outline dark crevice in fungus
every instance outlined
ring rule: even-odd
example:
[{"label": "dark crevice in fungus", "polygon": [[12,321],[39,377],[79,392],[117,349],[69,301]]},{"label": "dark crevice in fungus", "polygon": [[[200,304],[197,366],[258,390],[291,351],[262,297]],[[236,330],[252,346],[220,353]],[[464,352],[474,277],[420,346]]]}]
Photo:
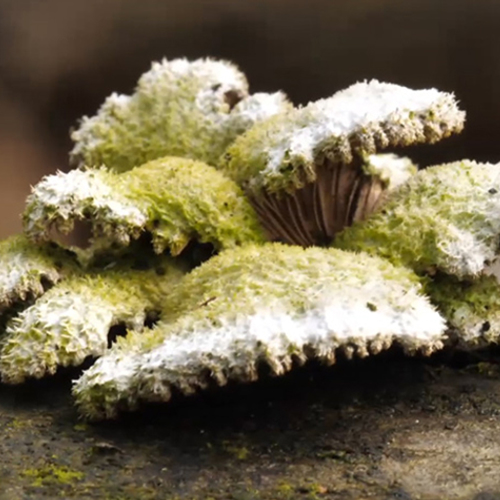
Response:
[{"label": "dark crevice in fungus", "polygon": [[124,322],[120,322],[110,327],[107,337],[107,348],[111,348],[112,344],[116,341],[118,337],[125,337],[127,334],[127,326]]},{"label": "dark crevice in fungus", "polygon": [[212,257],[217,254],[214,245],[210,243],[201,243],[195,239],[192,239],[177,257],[179,259],[187,264],[190,269],[196,268]]},{"label": "dark crevice in fungus", "polygon": [[[118,337],[126,337],[128,332],[129,326],[124,322],[118,322],[110,327],[107,337],[107,345],[108,349],[111,348],[112,344],[115,343]],[[147,312],[144,320],[143,327],[151,329],[156,325],[160,319],[161,314],[160,311],[152,310]]]},{"label": "dark crevice in fungus", "polygon": [[46,292],[51,289],[54,285],[54,283],[52,279],[45,275],[42,275],[40,278],[40,283],[42,287],[44,292]]},{"label": "dark crevice in fungus", "polygon": [[237,90],[230,90],[224,93],[224,100],[229,106],[229,111],[232,111],[237,104],[245,97],[243,93],[241,91]]}]

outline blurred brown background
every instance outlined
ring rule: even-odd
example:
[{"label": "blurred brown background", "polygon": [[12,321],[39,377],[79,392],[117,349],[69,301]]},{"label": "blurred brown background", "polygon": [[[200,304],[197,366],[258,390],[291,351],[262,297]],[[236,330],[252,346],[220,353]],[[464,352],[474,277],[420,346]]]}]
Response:
[{"label": "blurred brown background", "polygon": [[469,157],[481,160],[500,161],[500,144],[497,131],[500,124],[500,0],[126,0],[0,0],[0,238],[20,229],[19,213],[29,189],[43,174],[67,167],[67,154],[71,146],[68,131],[82,114],[93,114],[105,97],[114,90],[129,94],[140,74],[149,68],[151,60],[184,56],[191,58],[209,55],[233,60],[247,73],[253,91],[284,89],[296,104],[326,96],[358,80],[376,78],[415,87],[434,87],[455,92],[468,113],[467,130],[459,137],[446,141],[439,146],[419,148],[410,153],[423,164]]}]

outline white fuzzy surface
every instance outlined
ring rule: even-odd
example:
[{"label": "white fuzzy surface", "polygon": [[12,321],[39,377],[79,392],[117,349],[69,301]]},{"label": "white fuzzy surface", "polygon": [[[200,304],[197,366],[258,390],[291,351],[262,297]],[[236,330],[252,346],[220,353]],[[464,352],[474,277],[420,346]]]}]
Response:
[{"label": "white fuzzy surface", "polygon": [[244,98],[236,105],[231,114],[231,120],[228,124],[228,127],[238,130],[245,131],[253,124],[262,121],[286,110],[288,105],[286,96],[280,91],[275,93],[256,93]]},{"label": "white fuzzy surface", "polygon": [[37,303],[24,311],[9,324],[6,330],[6,342],[0,354],[0,374],[3,382],[12,383],[20,383],[29,377],[40,378],[45,375],[55,373],[58,366],[78,365],[83,362],[86,356],[99,356],[107,349],[107,334],[113,322],[115,311],[111,304],[105,302],[102,297],[93,296],[90,289],[86,293],[49,294],[48,300],[40,299]]},{"label": "white fuzzy surface", "polygon": [[158,258],[157,265],[162,267],[163,273],[157,274],[154,266],[148,270],[133,270],[126,268],[111,268],[98,274],[75,275],[56,285],[34,303],[8,322],[2,347],[0,351],[0,374],[3,382],[19,383],[30,377],[38,378],[54,373],[59,366],[78,366],[89,356],[98,357],[108,349],[108,335],[112,326],[122,324],[134,331],[142,331],[148,312],[159,310],[167,290],[183,276],[183,271],[167,258]]},{"label": "white fuzzy surface", "polygon": [[500,164],[479,163],[468,160],[433,166],[420,171],[392,193],[382,212],[376,213],[365,222],[347,229],[336,238],[335,245],[348,250],[367,251],[413,268],[419,273],[426,273],[436,269],[461,279],[478,277],[497,257],[500,243]]},{"label": "white fuzzy surface", "polygon": [[165,59],[159,62],[153,62],[150,70],[141,76],[139,83],[139,87],[155,90],[162,86],[167,87],[171,86],[174,82],[186,80],[192,80],[210,83],[215,82],[225,91],[229,89],[239,89],[246,92],[248,89],[248,84],[244,75],[233,65],[225,61],[221,61],[212,59],[201,59],[193,61],[184,58],[180,58],[169,61]]},{"label": "white fuzzy surface", "polygon": [[80,166],[97,167],[103,165],[118,172],[124,172],[151,160],[169,155],[201,160],[214,166],[229,144],[256,122],[293,107],[282,93],[248,95],[248,83],[244,74],[230,62],[210,59],[200,59],[193,61],[183,59],[165,60],[153,63],[150,70],[142,75],[132,96],[113,94],[102,105],[95,116],[82,118],[78,129],[72,133],[72,139],[76,142],[70,156]]},{"label": "white fuzzy surface", "polygon": [[417,168],[409,158],[405,157],[401,157],[394,154],[373,154],[367,156],[366,161],[365,170],[367,174],[375,175],[388,184],[387,185],[388,189],[393,189],[401,185],[417,172]]},{"label": "white fuzzy surface", "polygon": [[[291,250],[289,265],[293,266],[292,256],[296,254],[295,269],[289,271],[288,293],[286,289],[287,272],[276,249],[287,255],[287,247],[263,246],[261,258],[275,259],[268,273],[251,256],[258,255],[259,247],[225,252],[225,265],[213,259],[180,282],[180,290],[195,288],[203,267],[219,270],[219,274],[199,282],[199,297],[193,298],[194,309],[183,310],[175,320],[160,322],[155,329],[141,336],[130,335],[107,353],[76,382],[74,392],[82,413],[92,418],[115,417],[118,407],[135,408],[140,401],[169,401],[172,386],[187,394],[207,385],[207,375],[222,386],[228,379],[251,380],[257,378],[257,365],[261,362],[267,363],[275,374],[282,374],[291,369],[293,361],[303,362],[312,356],[333,363],[337,349],[360,356],[376,353],[397,342],[410,352],[420,349],[429,353],[441,345],[441,338],[446,328],[445,321],[421,292],[421,288],[408,271],[392,271],[390,266],[375,259],[316,248]],[[336,272],[335,264],[338,253],[338,260],[358,259],[362,262]],[[248,261],[248,276],[237,274],[242,254]],[[330,259],[322,265],[321,254]],[[361,273],[365,265],[367,273]]]},{"label": "white fuzzy surface", "polygon": [[28,296],[37,297],[44,293],[43,279],[48,283],[56,283],[69,271],[71,258],[54,249],[50,252],[47,247],[38,247],[34,245],[22,235],[16,235],[0,242],[0,312],[14,303],[25,300]]},{"label": "white fuzzy surface", "polygon": [[[87,212],[104,214],[109,224],[114,222],[133,227],[142,227],[147,221],[147,212],[137,202],[133,203],[124,195],[120,192],[119,185],[109,172],[103,169],[89,170],[77,170],[66,173],[59,172],[45,177],[34,187],[32,193],[27,200],[27,205],[24,217],[24,229],[26,234],[36,239],[41,238],[45,240],[50,231],[50,223],[57,223],[58,229],[67,232],[71,231],[74,219],[85,219]],[[52,209],[55,215],[51,218],[49,213]]]},{"label": "white fuzzy surface", "polygon": [[[376,352],[390,346],[395,340],[410,349],[426,348],[429,352],[440,346],[440,340],[445,328],[445,323],[438,313],[422,298],[415,301],[410,311],[395,317],[393,309],[375,314],[367,309],[365,304],[351,304],[346,308],[344,304],[327,305],[297,317],[283,311],[263,310],[252,315],[240,317],[235,321],[220,327],[189,332],[179,332],[167,337],[160,346],[145,352],[111,352],[102,358],[82,376],[75,386],[74,391],[84,413],[98,417],[115,416],[114,404],[123,399],[133,409],[139,401],[169,401],[173,385],[188,394],[207,384],[202,375],[207,369],[219,385],[224,385],[228,378],[247,380],[257,379],[257,361],[264,360],[278,376],[291,369],[292,362],[291,351],[300,359],[305,362],[307,349],[314,351],[315,356],[328,362],[335,361],[335,349],[343,346],[353,349],[357,355],[367,355],[370,349]],[[94,408],[85,405],[84,401],[95,391],[108,391],[108,386],[112,387],[107,408]]]},{"label": "white fuzzy surface", "polygon": [[257,193],[264,189],[269,192],[292,191],[316,180],[316,167],[327,159],[330,164],[351,164],[356,157],[374,154],[390,146],[396,147],[422,143],[433,143],[461,130],[466,114],[460,110],[452,94],[432,89],[414,90],[401,86],[372,80],[355,84],[329,98],[318,100],[305,106],[286,111],[257,124],[238,138],[228,149],[220,166],[245,189]]},{"label": "white fuzzy surface", "polygon": [[323,143],[333,137],[347,136],[359,132],[362,128],[389,121],[395,124],[407,122],[410,116],[441,108],[444,112],[443,120],[448,120],[453,123],[464,118],[462,113],[458,112],[454,104],[453,96],[434,89],[414,90],[402,86],[371,80],[373,81],[357,83],[329,98],[316,101],[303,108],[296,111],[296,115],[290,121],[289,128],[285,124],[273,148],[269,153],[269,160],[262,174],[273,176],[278,172],[281,165],[293,158],[300,158],[306,163],[313,162],[317,150],[321,150]]}]

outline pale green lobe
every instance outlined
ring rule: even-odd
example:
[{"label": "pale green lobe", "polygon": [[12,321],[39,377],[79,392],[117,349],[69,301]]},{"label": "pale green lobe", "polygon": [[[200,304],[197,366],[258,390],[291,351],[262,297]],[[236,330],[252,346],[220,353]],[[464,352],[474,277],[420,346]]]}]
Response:
[{"label": "pale green lobe", "polygon": [[404,146],[425,142],[432,143],[462,130],[465,114],[459,110],[453,95],[432,89],[416,90],[373,80],[369,82],[358,83],[330,97],[279,114],[257,124],[239,138],[229,147],[221,161],[221,168],[239,184],[255,194],[264,189],[270,193],[282,191],[290,192],[316,180],[316,168],[328,161],[331,165],[350,164],[356,157],[375,153],[390,146]]},{"label": "pale green lobe", "polygon": [[471,348],[491,343],[498,343],[500,339],[500,286],[496,277],[492,275],[483,275],[474,280],[460,280],[453,276],[438,274],[435,278],[429,281],[425,288],[432,301],[447,320],[451,329],[451,335],[458,340],[461,347]]},{"label": "pale green lobe", "polygon": [[23,302],[32,300],[40,296],[50,287],[77,269],[76,259],[71,253],[55,245],[50,244],[36,245],[22,235],[14,235],[0,242],[0,314],[11,306]]},{"label": "pale green lobe", "polygon": [[248,84],[244,75],[230,62],[202,59],[190,62],[183,58],[153,63],[151,70],[142,75],[132,96],[113,94],[108,97],[95,116],[83,118],[78,129],[71,134],[75,145],[70,155],[76,163],[90,167],[105,166],[110,169],[121,172],[166,155],[181,156],[214,164],[228,145],[240,134],[257,122],[292,107],[282,93],[248,95]]},{"label": "pale green lobe", "polygon": [[170,258],[157,258],[151,269],[141,270],[120,266],[98,272],[94,271],[73,276],[56,285],[31,306],[9,321],[6,331],[6,337],[0,352],[0,376],[2,381],[8,383],[20,383],[31,377],[38,378],[55,373],[59,366],[79,366],[87,356],[97,357],[105,353],[108,347],[108,334],[112,326],[122,325],[141,333],[149,314],[155,316],[164,305],[164,297],[173,285],[185,274]]},{"label": "pale green lobe", "polygon": [[246,243],[264,241],[264,236],[254,211],[239,187],[214,168],[203,163],[183,158],[168,157],[158,159],[119,175],[103,169],[78,170],[48,176],[35,186],[28,199],[23,221],[26,234],[36,241],[43,241],[51,238],[51,228],[63,233],[69,233],[73,228],[75,220],[87,220],[92,228],[94,244],[100,248],[109,247],[114,243],[126,245],[146,232],[151,235],[155,251],[161,254],[167,247],[173,255],[179,254],[191,240],[213,244],[216,250]]},{"label": "pale green lobe", "polygon": [[228,379],[243,381],[257,379],[259,363],[266,363],[273,373],[279,375],[291,369],[294,362],[300,364],[313,357],[333,364],[338,348],[349,356],[375,354],[397,342],[409,351],[422,350],[428,354],[440,346],[445,322],[423,294],[418,277],[405,268],[398,268],[379,258],[318,247],[307,248],[270,243],[258,246],[253,245],[224,251],[187,275],[165,300],[167,305],[158,326],[140,335],[132,333],[121,339],[76,382],[73,390],[80,412],[90,419],[111,418],[122,408],[134,409],[142,401],[169,401],[173,387],[187,395],[214,383],[224,385]]},{"label": "pale green lobe", "polygon": [[334,245],[340,248],[367,252],[413,268],[418,273],[433,273],[436,269],[460,278],[477,276],[496,257],[500,239],[500,165],[483,164],[466,160],[459,162],[431,167],[420,172],[392,193],[389,200],[380,211],[364,222],[346,229],[335,238]]}]

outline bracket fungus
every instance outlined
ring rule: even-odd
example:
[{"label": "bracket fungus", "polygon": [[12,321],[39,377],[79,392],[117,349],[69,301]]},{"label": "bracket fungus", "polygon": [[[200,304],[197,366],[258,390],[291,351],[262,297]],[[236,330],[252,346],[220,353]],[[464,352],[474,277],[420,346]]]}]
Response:
[{"label": "bracket fungus", "polygon": [[441,337],[446,328],[445,322],[421,291],[419,280],[409,269],[395,267],[380,258],[333,249],[307,248],[269,243],[261,246],[252,245],[222,252],[187,275],[166,299],[166,310],[160,323],[150,331],[139,335],[131,333],[103,356],[75,383],[74,392],[79,409],[89,418],[114,417],[118,408],[136,408],[139,401],[168,401],[173,387],[186,395],[212,384],[225,385],[228,379],[248,381],[258,378],[258,364],[265,363],[277,376],[313,357],[334,364],[337,349],[351,355],[365,356],[388,348],[395,340],[409,351],[422,350],[429,353],[441,346]]},{"label": "bracket fungus", "polygon": [[[78,365],[89,356],[100,358],[74,383],[73,392],[82,415],[92,419],[115,417],[123,409],[135,409],[141,401],[168,401],[174,388],[187,395],[208,386],[256,379],[261,365],[277,376],[314,357],[331,364],[339,352],[348,357],[375,354],[397,342],[409,353],[419,351],[428,354],[446,344],[470,347],[500,339],[500,284],[487,271],[500,249],[500,166],[463,161],[418,170],[409,159],[395,156],[390,149],[424,142],[432,143],[462,130],[465,116],[452,94],[431,90],[413,90],[376,81],[358,83],[332,97],[294,108],[282,93],[249,95],[246,79],[232,64],[217,61],[176,59],[153,64],[131,96],[111,95],[93,118],[84,118],[72,136],[75,143],[71,156],[80,168],[43,178],[28,198],[24,217],[24,234],[0,242],[0,311],[4,324],[0,337],[0,377],[9,384],[54,373],[58,366]],[[80,219],[92,225],[91,245],[85,252],[63,248],[52,242],[54,230],[67,234]],[[210,256],[188,260],[185,253],[192,243],[211,245]],[[118,324],[124,336],[113,337]]]},{"label": "bracket fungus", "polygon": [[0,242],[0,315],[7,312],[10,308],[19,307],[29,303],[42,295],[48,289],[65,277],[79,268],[76,257],[73,253],[54,244],[33,245],[24,235],[15,235]]},{"label": "bracket fungus", "polygon": [[330,243],[337,232],[356,221],[365,219],[381,203],[385,189],[406,170],[404,164],[390,162],[383,174],[370,166],[365,157],[388,147],[405,146],[425,142],[432,143],[462,130],[465,115],[459,109],[452,95],[434,90],[415,90],[375,81],[358,83],[330,97],[276,115],[257,124],[239,137],[226,151],[220,168],[245,189],[269,232],[274,238],[288,243],[305,245]]},{"label": "bracket fungus", "polygon": [[84,220],[90,223],[93,235],[92,242],[101,249],[117,244],[124,247],[147,231],[151,236],[153,247],[158,254],[168,248],[173,256],[180,254],[193,238],[201,243],[211,243],[216,250],[249,242],[264,242],[264,235],[254,211],[238,186],[214,168],[201,162],[182,158],[166,157],[151,161],[124,173],[117,174],[104,169],[75,170],[48,176],[39,183],[28,198],[24,218],[25,234],[37,241],[44,241],[51,238],[51,228],[63,233],[70,233],[76,220]]},{"label": "bracket fungus", "polygon": [[336,247],[369,252],[410,267],[419,273],[439,271],[462,278],[479,276],[496,257],[500,241],[500,164],[482,164],[466,160],[459,162],[430,167],[417,173],[392,194],[382,209],[363,224],[357,224],[344,230],[335,240]]},{"label": "bracket fungus", "polygon": [[152,68],[140,78],[135,93],[130,96],[114,94],[107,98],[95,117],[83,117],[78,129],[71,136],[75,144],[71,154],[74,163],[93,167],[103,165],[118,172],[125,171],[159,157],[170,155],[190,158],[214,164],[225,149],[236,137],[257,122],[292,106],[281,92],[270,94],[260,93],[249,95],[247,77],[229,62],[203,59],[190,62],[183,58],[152,63]]},{"label": "bracket fungus", "polygon": [[164,296],[172,286],[184,273],[181,267],[169,257],[149,259],[150,268],[144,269],[120,265],[97,271],[76,274],[56,285],[37,301],[7,323],[3,344],[0,350],[0,372],[4,382],[19,383],[30,377],[37,378],[54,373],[59,366],[78,366],[89,356],[97,357],[105,353],[111,340],[109,335],[113,327],[127,328],[134,331],[142,331],[146,323],[164,306]]}]

